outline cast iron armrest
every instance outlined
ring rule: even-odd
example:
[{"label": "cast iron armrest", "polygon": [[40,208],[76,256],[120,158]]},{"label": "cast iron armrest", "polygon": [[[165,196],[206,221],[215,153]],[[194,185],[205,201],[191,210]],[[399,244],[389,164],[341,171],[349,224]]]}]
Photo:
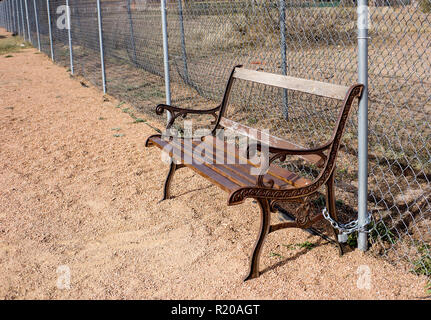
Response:
[{"label": "cast iron armrest", "polygon": [[[307,149],[291,149],[285,148],[275,147],[258,142],[257,143],[251,144],[247,147],[247,157],[253,156],[256,150],[261,152],[262,147],[270,153],[278,155],[285,155],[283,156],[292,155],[310,155],[314,154],[320,156],[324,160],[326,160],[326,155],[322,152],[329,148],[332,145],[333,141],[330,141],[325,144],[321,146],[313,148]],[[251,151],[253,154],[250,154]]]},{"label": "cast iron armrest", "polygon": [[182,108],[165,104],[159,104],[156,108],[156,114],[158,115],[162,115],[164,111],[165,110],[166,110],[171,113],[171,118],[166,127],[166,129],[169,129],[173,124],[176,119],[180,116],[184,118],[189,114],[211,114],[217,121],[217,116],[216,112],[220,110],[220,105],[214,108],[206,110],[199,110]]},{"label": "cast iron armrest", "polygon": [[[272,154],[268,161],[268,169],[272,162],[278,159],[281,161],[285,161],[287,155],[309,155],[314,154],[320,156],[325,162],[327,157],[323,152],[331,146],[333,142],[331,141],[318,147],[307,149],[291,149],[274,147],[262,144],[263,143],[259,142],[252,144],[247,147],[247,159],[254,155],[255,151],[262,151],[262,148],[265,148],[268,152]],[[273,188],[274,180],[269,180],[267,184],[264,181],[264,177],[266,172],[258,176],[256,182],[256,186],[258,187]],[[249,154],[251,150],[253,154]]]}]

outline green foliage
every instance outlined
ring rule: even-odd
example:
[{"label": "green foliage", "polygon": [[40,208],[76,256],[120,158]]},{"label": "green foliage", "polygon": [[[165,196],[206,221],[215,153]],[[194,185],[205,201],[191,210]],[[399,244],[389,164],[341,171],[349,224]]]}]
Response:
[{"label": "green foliage", "polygon": [[[390,230],[386,228],[386,226],[383,221],[380,221],[376,224],[373,222],[370,223],[369,228],[371,231],[369,235],[369,242],[370,246],[371,244],[379,239],[384,242],[389,242],[387,243],[395,244],[396,242],[396,237]],[[347,243],[350,247],[354,248],[357,247],[357,241],[358,235],[356,231],[348,235]]]},{"label": "green foliage", "polygon": [[379,221],[377,224],[371,223],[369,229],[372,230],[370,234],[370,238],[374,241],[380,238],[381,241],[388,242],[392,244],[396,244],[396,238],[394,234],[388,229],[383,221]]},{"label": "green foliage", "polygon": [[316,245],[308,241],[304,241],[306,242],[296,244],[282,245],[291,250],[293,250],[297,248],[303,248],[307,250],[307,251],[313,249],[315,246]]},{"label": "green foliage", "polygon": [[419,5],[419,7],[423,13],[430,13],[431,11],[431,0],[420,0]]},{"label": "green foliage", "polygon": [[256,124],[258,120],[256,118],[252,117],[250,117],[249,119],[248,117],[248,121],[247,119],[248,124],[253,125],[251,124]]},{"label": "green foliage", "polygon": [[[0,55],[16,52],[19,52],[20,50],[32,47],[30,43],[26,42],[24,42],[23,38],[18,36],[14,36],[16,37],[8,37],[1,39],[0,40]],[[13,57],[9,55],[5,57]]]},{"label": "green foliage", "polygon": [[[427,275],[427,276],[431,275],[431,264],[430,247],[428,244],[424,244],[418,247],[418,251],[420,255],[420,257],[413,262],[414,266],[414,269],[415,273],[422,275]],[[431,290],[431,286],[427,289]]]},{"label": "green foliage", "polygon": [[270,255],[272,257],[277,257],[281,259],[285,258],[280,254],[275,252],[271,252]]},{"label": "green foliage", "polygon": [[347,243],[350,247],[355,248],[356,248],[358,243],[357,242],[357,232],[354,232],[348,235]]},{"label": "green foliage", "polygon": [[126,103],[123,101],[119,103],[116,107],[117,108],[119,108],[124,104]]},{"label": "green foliage", "polygon": [[430,282],[426,285],[425,290],[426,288],[426,293],[430,295],[431,295],[431,282]]}]

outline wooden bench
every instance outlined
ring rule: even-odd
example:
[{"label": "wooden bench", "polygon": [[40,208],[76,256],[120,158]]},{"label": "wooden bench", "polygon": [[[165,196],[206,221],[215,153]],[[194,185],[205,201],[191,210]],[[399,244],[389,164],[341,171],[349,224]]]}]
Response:
[{"label": "wooden bench", "polygon": [[[214,115],[215,121],[211,134],[195,139],[189,139],[184,137],[174,138],[169,135],[151,135],[146,142],[147,147],[156,146],[167,151],[171,158],[170,169],[165,182],[163,199],[170,198],[169,190],[173,175],[177,169],[184,167],[190,168],[228,193],[228,205],[240,204],[247,198],[254,198],[261,208],[261,224],[258,236],[250,261],[250,268],[245,280],[251,279],[259,276],[259,258],[266,236],[274,231],[286,228],[308,228],[316,222],[322,219],[322,214],[311,217],[308,213],[302,219],[270,225],[270,213],[275,211],[274,206],[277,201],[295,202],[302,205],[318,192],[320,187],[326,186],[326,204],[329,214],[333,219],[337,219],[334,190],[334,176],[335,162],[341,139],[354,98],[359,98],[364,85],[356,84],[349,87],[250,70],[237,66],[232,71],[228,80],[223,99],[218,107],[207,110],[192,110],[161,104],[156,107],[156,112],[160,115],[166,110],[172,115],[167,127],[168,132],[178,117],[185,117],[189,114],[203,114]],[[236,79],[240,79],[342,101],[342,105],[335,128],[329,141],[318,147],[307,149],[288,141],[261,131],[252,129],[225,117],[231,89]],[[236,145],[220,138],[219,129],[230,129],[256,141],[255,148],[259,151],[268,150],[259,154],[266,157],[269,164],[268,169],[258,175],[251,174],[252,169],[257,167]],[[275,164],[275,160],[285,161],[287,156],[298,156],[322,169],[314,181],[302,177]],[[339,253],[343,253],[341,246],[337,239]],[[335,237],[338,231],[333,229]],[[193,159],[185,162],[185,158]]]}]

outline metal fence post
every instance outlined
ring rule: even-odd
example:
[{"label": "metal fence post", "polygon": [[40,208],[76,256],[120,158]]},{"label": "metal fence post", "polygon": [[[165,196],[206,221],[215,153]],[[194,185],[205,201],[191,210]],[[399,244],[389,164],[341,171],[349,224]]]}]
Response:
[{"label": "metal fence post", "polygon": [[21,26],[22,34],[22,35],[25,41],[26,41],[25,23],[24,20],[24,9],[23,0],[20,0],[20,4],[21,20],[22,28]]},{"label": "metal fence post", "polygon": [[183,62],[184,80],[186,84],[190,84],[190,82],[188,72],[187,54],[186,51],[185,37],[184,26],[183,15],[182,0],[178,0],[178,9],[179,21],[180,33],[180,37],[182,52]]},{"label": "metal fence post", "polygon": [[41,50],[40,40],[39,23],[38,16],[37,5],[36,0],[33,0],[34,8],[35,21],[36,27],[37,39],[38,45],[38,49],[40,53]]},{"label": "metal fence post", "polygon": [[[280,36],[281,58],[281,69],[283,75],[287,75],[287,69],[286,54],[287,50],[286,43],[286,5],[285,0],[280,0],[279,8],[280,12]],[[283,88],[283,115],[286,120],[290,119],[289,118],[288,101],[287,90]]]},{"label": "metal fence post", "polygon": [[72,41],[71,30],[71,12],[69,4],[69,0],[66,0],[66,7],[67,21],[68,37],[69,48],[70,66],[71,73],[72,75],[74,74],[73,55]]},{"label": "metal fence post", "polygon": [[11,29],[11,21],[12,21],[11,17],[11,13],[10,4],[11,0],[8,0],[7,3],[8,20],[8,27],[7,29],[10,33]]},{"label": "metal fence post", "polygon": [[25,2],[26,17],[27,25],[28,36],[29,42],[32,42],[31,38],[30,29],[29,18],[28,9],[27,0],[24,0]]},{"label": "metal fence post", "polygon": [[[161,0],[161,8],[162,24],[163,46],[164,66],[165,86],[166,100],[166,104],[170,105],[171,103],[170,79],[169,60],[168,40],[167,25],[167,19],[166,0]],[[167,118],[168,123],[172,116],[168,111]]]},{"label": "metal fence post", "polygon": [[46,0],[47,4],[47,9],[48,21],[49,37],[50,41],[50,45],[51,57],[52,61],[54,61],[54,54],[52,34],[51,18],[50,15],[50,0]]},{"label": "metal fence post", "polygon": [[[358,81],[364,85],[364,90],[359,104],[358,119],[358,156],[359,160],[358,177],[358,223],[359,227],[365,227],[366,220],[368,215],[367,205],[368,185],[368,0],[358,0],[358,5],[357,9],[358,17]],[[362,251],[367,251],[367,233],[363,231],[358,231],[358,249]]]},{"label": "metal fence post", "polygon": [[131,13],[131,9],[130,2],[132,0],[127,0],[127,10],[129,23],[130,33],[130,41],[132,46],[133,54],[133,62],[136,66],[137,62],[137,59],[134,34],[133,22]]},{"label": "metal fence post", "polygon": [[98,22],[99,36],[100,54],[101,64],[102,74],[102,78],[103,92],[106,93],[106,78],[105,71],[104,54],[103,37],[102,28],[102,24],[101,9],[100,0],[97,0],[97,4]]},{"label": "metal fence post", "polygon": [[15,1],[13,0],[11,1],[12,11],[12,17],[13,24],[12,26],[13,28],[12,31],[14,35],[17,31],[16,23],[17,24],[16,18],[15,5]]},{"label": "metal fence post", "polygon": [[17,23],[17,31],[20,36],[22,34],[21,29],[20,17],[19,6],[19,0],[16,0],[16,6],[15,4],[16,9]]},{"label": "metal fence post", "polygon": [[15,25],[15,31],[18,35],[20,32],[19,15],[18,6],[18,0],[14,0],[14,9]]},{"label": "metal fence post", "polygon": [[6,21],[5,26],[6,30],[8,30],[9,19],[8,14],[8,4],[7,0],[5,2],[5,9],[6,19],[5,23]]}]

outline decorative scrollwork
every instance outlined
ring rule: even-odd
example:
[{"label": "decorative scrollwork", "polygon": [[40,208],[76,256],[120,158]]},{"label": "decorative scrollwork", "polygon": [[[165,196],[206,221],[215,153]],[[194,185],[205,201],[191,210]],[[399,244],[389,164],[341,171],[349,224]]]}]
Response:
[{"label": "decorative scrollwork", "polygon": [[284,150],[270,147],[269,151],[279,151],[272,156],[269,162],[270,163],[277,159],[284,161],[286,155],[290,155],[301,154],[319,151],[329,148],[329,152],[326,158],[325,166],[313,183],[306,186],[287,189],[272,189],[274,183],[264,184],[264,175],[258,176],[256,187],[243,187],[231,193],[229,199],[229,204],[237,204],[242,202],[247,198],[265,198],[275,200],[285,200],[306,197],[317,191],[323,184],[327,182],[335,167],[335,162],[343,132],[354,98],[360,97],[364,85],[358,84],[350,87],[338,118],[337,127],[330,142],[318,149],[312,150]]},{"label": "decorative scrollwork", "polygon": [[212,109],[204,110],[198,110],[181,108],[169,105],[164,104],[160,104],[156,106],[156,110],[155,110],[157,115],[162,115],[165,110],[169,111],[171,113],[171,117],[166,127],[166,129],[170,129],[178,117],[187,118],[185,117],[189,114],[208,114],[212,115],[215,119],[214,121],[211,121],[211,124],[214,124],[218,117],[216,113],[220,110],[220,105]]},{"label": "decorative scrollwork", "polygon": [[[274,184],[274,180],[270,179],[267,180],[267,184],[266,182],[265,184],[264,177],[266,173],[263,173],[257,177],[257,181],[256,185],[259,187],[262,187],[273,188]],[[268,169],[272,162],[278,159],[283,162],[284,161],[286,160],[286,154],[278,153],[277,153],[270,158],[268,162]]]}]

